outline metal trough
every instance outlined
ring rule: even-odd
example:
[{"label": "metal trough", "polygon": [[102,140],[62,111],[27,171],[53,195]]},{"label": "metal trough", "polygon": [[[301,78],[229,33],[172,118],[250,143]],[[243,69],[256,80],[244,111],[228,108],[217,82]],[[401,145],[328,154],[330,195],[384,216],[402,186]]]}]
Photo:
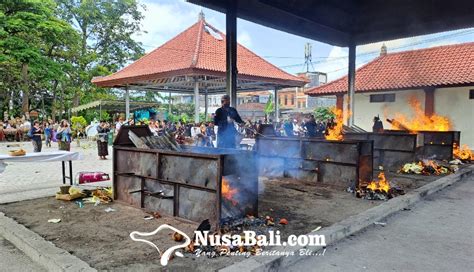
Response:
[{"label": "metal trough", "polygon": [[[454,144],[457,144],[459,147],[460,142],[461,132],[459,131],[416,131],[417,139],[417,155],[421,157],[430,158],[435,158],[441,160],[453,160],[453,154]],[[402,134],[410,134],[410,131],[396,130],[387,130],[388,132]]]},{"label": "metal trough", "polygon": [[396,171],[407,162],[411,162],[416,159],[417,147],[416,143],[417,139],[417,134],[393,133],[395,132],[374,133],[368,132],[356,133],[349,132],[344,134],[345,139],[354,140],[372,140],[374,143],[373,165],[377,170],[380,165],[386,170],[391,170]]},{"label": "metal trough", "polygon": [[358,140],[330,141],[318,139],[289,137],[277,137],[261,136],[256,138],[256,147],[258,159],[259,171],[260,176],[289,177],[314,181],[344,187],[353,186],[357,187],[360,180],[363,181],[368,181],[372,180],[373,166],[373,145],[372,141],[364,140]]},{"label": "metal trough", "polygon": [[[241,150],[188,147],[184,146],[185,152],[180,152],[151,149],[141,149],[134,147],[127,135],[130,129],[139,136],[151,135],[147,127],[123,127],[114,143],[113,169],[114,173],[113,185],[114,189],[114,199],[150,211],[155,211],[196,222],[208,219],[214,226],[219,226],[222,221],[231,218],[238,218],[248,214],[257,215],[258,195],[258,178],[254,152]],[[232,197],[225,193],[226,188],[231,190]]]}]

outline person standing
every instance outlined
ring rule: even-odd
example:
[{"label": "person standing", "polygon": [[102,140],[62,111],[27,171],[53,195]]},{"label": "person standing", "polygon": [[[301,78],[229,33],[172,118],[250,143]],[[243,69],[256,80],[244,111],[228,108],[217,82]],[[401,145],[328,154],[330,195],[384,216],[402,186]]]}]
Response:
[{"label": "person standing", "polygon": [[66,119],[61,120],[61,121],[57,131],[56,138],[58,140],[58,144],[59,150],[70,151],[71,135],[71,130],[69,124]]},{"label": "person standing", "polygon": [[102,119],[97,127],[98,137],[97,143],[98,151],[98,155],[101,160],[107,160],[106,156],[108,156],[108,134],[110,131],[110,126],[103,120]]},{"label": "person standing", "polygon": [[293,123],[288,119],[287,120],[286,119],[284,123],[284,127],[285,135],[288,137],[292,137],[294,136],[293,131]]},{"label": "person standing", "polygon": [[217,146],[220,148],[235,148],[236,146],[237,129],[235,127],[235,123],[242,124],[244,123],[236,109],[230,106],[230,99],[229,95],[224,95],[221,100],[222,106],[216,110],[214,120],[214,124],[218,127],[217,140]]},{"label": "person standing", "polygon": [[51,146],[52,128],[50,123],[49,122],[45,122],[44,124],[44,128],[45,144],[46,147],[51,147]]},{"label": "person standing", "polygon": [[41,136],[43,132],[43,131],[38,121],[34,121],[33,126],[31,127],[29,135],[32,141],[33,146],[34,148],[34,152],[41,152],[42,147],[42,143]]},{"label": "person standing", "polygon": [[317,135],[316,131],[317,129],[317,125],[314,116],[310,115],[309,120],[306,121],[304,125],[305,128],[307,132],[307,136],[310,137],[316,137]]}]

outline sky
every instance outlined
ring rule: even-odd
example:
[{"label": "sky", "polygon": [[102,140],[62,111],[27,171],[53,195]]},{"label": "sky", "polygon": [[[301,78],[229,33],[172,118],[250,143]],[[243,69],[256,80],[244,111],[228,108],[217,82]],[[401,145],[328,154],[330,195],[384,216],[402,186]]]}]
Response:
[{"label": "sky", "polygon": [[[312,43],[312,58],[313,65],[309,70],[327,73],[329,82],[347,74],[348,49],[323,43],[269,28],[247,21],[238,19],[237,26],[237,38],[238,42],[281,69],[293,74],[306,71],[304,55],[305,43]],[[142,23],[142,29],[147,32],[136,34],[134,38],[143,43],[146,52],[150,52],[192,25],[198,20],[198,15],[201,10],[204,12],[206,21],[221,31],[225,33],[225,14],[186,2],[182,0],[141,0],[145,7],[143,13],[145,17]],[[388,52],[394,52],[474,41],[474,28],[434,34],[381,42],[359,46],[356,50],[356,64],[358,68],[378,56],[383,42],[387,46]]]}]

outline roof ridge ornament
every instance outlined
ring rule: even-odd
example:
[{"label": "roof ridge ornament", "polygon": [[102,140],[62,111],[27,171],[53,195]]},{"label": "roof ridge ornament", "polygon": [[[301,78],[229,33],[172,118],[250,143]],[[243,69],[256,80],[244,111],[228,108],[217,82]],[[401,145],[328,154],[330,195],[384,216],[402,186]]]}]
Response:
[{"label": "roof ridge ornament", "polygon": [[201,10],[199,13],[198,17],[198,21],[205,21],[205,15],[202,9]]},{"label": "roof ridge ornament", "polygon": [[381,47],[380,56],[382,56],[387,55],[387,47],[384,42]]}]

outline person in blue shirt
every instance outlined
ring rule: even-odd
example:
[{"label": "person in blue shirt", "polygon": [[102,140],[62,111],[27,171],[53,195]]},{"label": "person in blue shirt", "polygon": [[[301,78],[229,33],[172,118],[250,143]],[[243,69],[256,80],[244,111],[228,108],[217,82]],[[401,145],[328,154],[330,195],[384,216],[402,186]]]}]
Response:
[{"label": "person in blue shirt", "polygon": [[47,147],[51,147],[52,132],[52,128],[49,122],[45,122],[44,124],[44,128],[45,144]]},{"label": "person in blue shirt", "polygon": [[235,123],[242,124],[244,123],[236,109],[230,106],[230,99],[229,95],[224,95],[221,100],[222,106],[216,110],[214,118],[214,124],[218,126],[217,141],[217,146],[220,148],[236,148],[237,129],[235,127]]},{"label": "person in blue shirt", "polygon": [[38,121],[34,121],[29,134],[30,137],[34,148],[34,152],[41,152],[42,147],[42,143],[41,136],[43,132],[43,131]]}]

